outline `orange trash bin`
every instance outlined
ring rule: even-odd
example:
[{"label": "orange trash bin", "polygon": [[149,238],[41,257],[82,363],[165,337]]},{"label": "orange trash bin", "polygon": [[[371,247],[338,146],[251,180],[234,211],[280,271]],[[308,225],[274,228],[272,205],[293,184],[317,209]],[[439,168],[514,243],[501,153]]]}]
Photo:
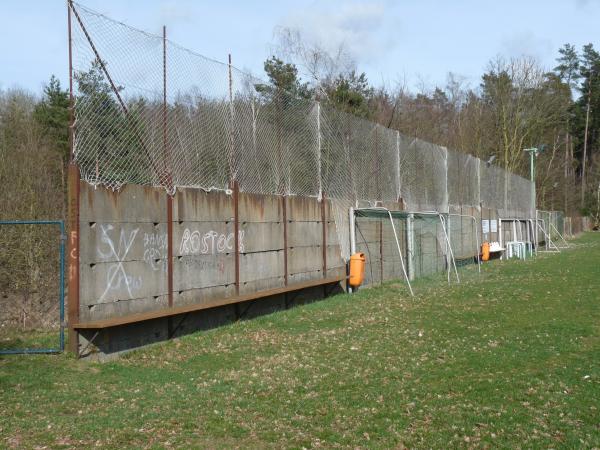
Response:
[{"label": "orange trash bin", "polygon": [[350,256],[350,273],[349,282],[350,286],[354,287],[358,287],[363,283],[364,277],[365,267],[365,263],[366,259],[364,253],[356,253]]},{"label": "orange trash bin", "polygon": [[481,247],[482,257],[482,261],[488,261],[490,258],[490,246],[489,242],[483,242],[482,246]]}]

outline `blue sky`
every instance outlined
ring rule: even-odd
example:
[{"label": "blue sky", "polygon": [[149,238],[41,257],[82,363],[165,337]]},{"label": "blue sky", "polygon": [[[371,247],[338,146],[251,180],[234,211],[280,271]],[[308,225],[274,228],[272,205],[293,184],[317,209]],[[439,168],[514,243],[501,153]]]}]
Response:
[{"label": "blue sky", "polygon": [[[489,60],[497,55],[512,56],[528,55],[536,57],[547,68],[553,68],[558,49],[567,41],[579,47],[589,42],[600,48],[600,0],[497,0],[493,1],[479,0],[406,0],[322,1],[306,0],[252,1],[130,0],[81,0],[82,4],[134,27],[159,34],[164,23],[170,39],[201,54],[224,62],[230,52],[236,66],[262,75],[262,63],[272,52],[275,28],[289,26],[300,28],[305,36],[327,48],[334,49],[343,43],[373,84],[392,86],[401,81],[414,90],[444,86],[448,71],[461,75],[472,86],[476,86]],[[0,42],[0,88],[23,87],[38,93],[51,74],[56,74],[66,87],[67,67],[66,2],[59,0],[3,0],[0,4],[2,35]]]}]

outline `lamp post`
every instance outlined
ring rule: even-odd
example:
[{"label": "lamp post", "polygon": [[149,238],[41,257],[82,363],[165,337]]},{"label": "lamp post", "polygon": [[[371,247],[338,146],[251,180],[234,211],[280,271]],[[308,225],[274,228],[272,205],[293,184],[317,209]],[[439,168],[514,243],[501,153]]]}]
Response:
[{"label": "lamp post", "polygon": [[540,150],[536,147],[528,148],[523,150],[529,154],[530,158],[530,169],[531,191],[532,213],[536,215],[536,198],[535,175],[535,158]]},{"label": "lamp post", "polygon": [[532,202],[533,212],[536,213],[536,198],[535,175],[535,159],[539,153],[543,152],[547,148],[546,144],[543,144],[538,147],[527,148],[522,151],[529,153],[530,159],[530,172],[531,186]]},{"label": "lamp post", "polygon": [[537,243],[539,242],[537,234],[537,218],[536,197],[535,174],[535,157],[541,152],[545,150],[545,145],[541,145],[539,148],[535,147],[524,149],[525,152],[529,153],[530,159],[530,168],[531,190],[531,206],[532,210],[531,213],[535,222],[534,234],[535,238],[535,246],[537,250]]}]

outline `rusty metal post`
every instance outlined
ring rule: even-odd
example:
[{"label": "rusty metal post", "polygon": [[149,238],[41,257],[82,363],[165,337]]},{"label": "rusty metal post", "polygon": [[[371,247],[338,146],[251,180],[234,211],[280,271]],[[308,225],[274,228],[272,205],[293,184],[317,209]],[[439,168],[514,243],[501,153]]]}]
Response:
[{"label": "rusty metal post", "polygon": [[282,198],[283,231],[284,245],[284,285],[288,287],[288,250],[287,215],[287,198],[284,194],[281,198]]},{"label": "rusty metal post", "polygon": [[[376,183],[377,197],[379,201],[379,205],[382,206],[383,204],[383,198],[381,186],[381,179],[380,172],[381,168],[380,163],[380,154],[378,142],[378,126],[376,123],[375,128],[375,144],[376,166]],[[380,283],[383,284],[384,275],[383,244],[383,219],[380,219],[379,224],[379,242],[380,264]]]},{"label": "rusty metal post", "polygon": [[[167,81],[166,48],[166,27],[163,25],[163,140],[164,170],[167,175],[167,231],[167,272],[168,294],[168,306],[173,307],[174,303],[173,294],[174,290],[173,285],[173,194],[173,184],[172,165],[170,159],[168,144],[168,135],[167,120],[168,116],[167,99]],[[172,328],[169,320],[169,328]],[[169,333],[171,336],[171,329]]]},{"label": "rusty metal post", "polygon": [[[239,186],[236,177],[235,139],[234,130],[234,120],[235,114],[233,100],[232,56],[228,53],[228,79],[229,97],[230,119],[230,145],[228,158],[229,168],[229,187],[232,191],[234,206],[234,241],[235,249],[234,253],[235,275],[235,294],[239,296],[240,290],[240,250],[239,227]],[[239,316],[238,307],[236,303],[236,315]]]},{"label": "rusty metal post", "polygon": [[[322,231],[322,272],[323,278],[327,278],[327,230],[328,228],[326,218],[326,197],[324,192],[321,192],[321,209]],[[323,297],[326,298],[327,296],[327,287],[325,284],[323,287]]]},{"label": "rusty metal post", "polygon": [[380,284],[383,284],[384,274],[383,269],[384,265],[383,258],[383,219],[380,219],[379,224],[379,242],[380,264]]},{"label": "rusty metal post", "polygon": [[235,250],[234,254],[235,260],[235,290],[237,296],[240,292],[240,252],[239,209],[239,187],[238,183],[234,179],[233,184],[234,218],[234,240]]},{"label": "rusty metal post", "polygon": [[233,93],[232,65],[232,58],[231,54],[228,54],[228,73],[229,95],[230,123],[230,146],[228,158],[229,168],[230,188],[234,189],[233,188],[233,183],[236,179],[235,160],[235,148],[234,125],[234,116]]},{"label": "rusty metal post", "polygon": [[68,40],[69,74],[69,125],[68,134],[70,153],[70,161],[68,169],[68,198],[67,202],[68,214],[68,301],[68,350],[73,353],[78,354],[79,340],[79,335],[74,326],[79,320],[79,217],[80,177],[79,170],[74,160],[74,108],[73,81],[72,50],[72,0],[67,3],[68,13]]},{"label": "rusty metal post", "polygon": [[79,170],[76,164],[72,162],[68,168],[68,264],[68,323],[69,327],[68,340],[68,350],[78,355],[79,340],[79,336],[74,326],[79,320],[79,279],[80,275],[79,270],[79,206],[80,189]]},{"label": "rusty metal post", "polygon": [[324,193],[322,193],[321,204],[321,210],[322,232],[322,266],[323,278],[327,278],[327,232],[326,209],[326,197]]}]

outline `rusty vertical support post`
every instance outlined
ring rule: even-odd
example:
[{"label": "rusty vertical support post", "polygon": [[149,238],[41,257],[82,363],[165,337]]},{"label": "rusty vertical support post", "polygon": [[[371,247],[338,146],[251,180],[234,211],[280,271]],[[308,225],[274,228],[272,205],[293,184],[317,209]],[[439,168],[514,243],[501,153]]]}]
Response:
[{"label": "rusty vertical support post", "polygon": [[74,147],[74,106],[72,52],[72,1],[68,1],[68,36],[69,80],[69,125],[68,134],[70,153],[70,161],[68,169],[68,260],[69,267],[68,276],[68,347],[69,351],[78,355],[79,345],[79,336],[73,325],[79,321],[79,229],[80,205],[79,201],[80,193],[80,188],[79,184],[80,176],[78,168],[75,162]]},{"label": "rusty vertical support post", "polygon": [[286,195],[282,195],[282,207],[283,223],[284,253],[284,285],[288,287],[288,235],[287,204],[287,199]]},{"label": "rusty vertical support post", "polygon": [[327,232],[326,207],[326,197],[324,193],[322,193],[321,204],[321,210],[322,232],[322,264],[323,278],[327,278]]},{"label": "rusty vertical support post", "polygon": [[384,273],[383,270],[384,263],[383,262],[383,219],[380,219],[379,224],[379,243],[380,265],[380,284],[383,284]]},{"label": "rusty vertical support post", "polygon": [[228,54],[228,77],[229,97],[230,119],[230,146],[228,158],[230,184],[230,188],[233,189],[233,183],[236,179],[235,162],[235,157],[234,150],[235,146],[234,141],[234,116],[233,93],[232,65],[232,58],[231,54]]},{"label": "rusty vertical support post", "polygon": [[233,183],[234,218],[234,237],[235,253],[234,251],[235,259],[235,290],[237,296],[240,292],[240,246],[239,213],[239,187],[238,182],[234,180]]},{"label": "rusty vertical support post", "polygon": [[[465,212],[465,207],[461,205],[460,229],[461,239],[461,248],[464,255],[465,253],[465,241],[464,220],[467,218],[463,215],[471,215],[472,212],[469,207]],[[472,222],[469,218],[469,228],[471,228],[470,235],[471,243],[475,239],[474,235],[475,231],[472,227]],[[467,241],[468,244],[468,238]]]},{"label": "rusty vertical support post", "polygon": [[[326,203],[326,197],[324,192],[321,192],[321,209],[322,231],[322,272],[323,278],[327,278],[327,232],[328,226],[327,226]],[[323,294],[324,298],[327,297],[327,286],[323,284]]]},{"label": "rusty vertical support post", "polygon": [[[240,288],[240,251],[239,228],[239,185],[236,178],[235,140],[234,131],[234,116],[233,91],[232,64],[232,56],[228,53],[228,80],[229,96],[230,118],[230,146],[228,158],[229,168],[229,186],[232,191],[234,206],[234,241],[235,249],[234,253],[235,283],[235,293],[239,296]],[[236,315],[239,315],[238,305],[236,303]]]},{"label": "rusty vertical support post", "polygon": [[168,262],[167,260],[168,304],[169,307],[173,307],[174,302],[173,295],[174,290],[173,275],[173,197],[167,193],[167,254]]},{"label": "rusty vertical support post", "polygon": [[[174,304],[173,262],[173,195],[175,194],[173,184],[172,162],[168,144],[168,115],[167,92],[167,60],[166,37],[166,26],[163,26],[163,99],[162,112],[163,118],[162,122],[163,134],[163,175],[158,177],[161,182],[166,184],[167,194],[166,198],[167,210],[167,291],[168,308],[172,308]],[[168,316],[167,323],[167,332],[169,340],[174,335],[173,318]]]},{"label": "rusty vertical support post", "polygon": [[69,326],[68,341],[68,350],[78,355],[79,340],[79,336],[73,325],[79,321],[79,292],[80,286],[79,279],[80,275],[79,270],[79,199],[80,195],[79,176],[79,169],[73,162],[69,164],[68,173],[68,226],[69,230],[68,239],[68,260],[69,264],[68,281],[68,322]]},{"label": "rusty vertical support post", "polygon": [[[401,180],[400,157],[400,135],[399,131],[396,131],[396,168],[395,166],[396,172],[396,201],[400,204],[402,195],[401,192]],[[401,205],[401,209],[403,209],[402,207]]]},{"label": "rusty vertical support post", "polygon": [[[168,145],[168,116],[167,93],[167,64],[166,41],[166,26],[163,26],[163,125],[163,142],[164,168],[166,176],[167,191],[167,272],[168,294],[168,306],[172,308],[174,304],[173,271],[173,180],[172,167]],[[169,326],[169,335],[171,334],[171,326]],[[170,325],[172,321],[168,320]]]},{"label": "rusty vertical support post", "polygon": [[[383,203],[383,198],[381,184],[380,180],[381,178],[380,173],[381,169],[380,160],[380,155],[378,143],[378,125],[375,126],[375,145],[376,167],[376,183],[377,197],[381,206]],[[380,219],[379,224],[379,242],[380,264],[380,284],[383,284],[384,273],[383,268],[384,264],[383,257],[383,219]]]}]

